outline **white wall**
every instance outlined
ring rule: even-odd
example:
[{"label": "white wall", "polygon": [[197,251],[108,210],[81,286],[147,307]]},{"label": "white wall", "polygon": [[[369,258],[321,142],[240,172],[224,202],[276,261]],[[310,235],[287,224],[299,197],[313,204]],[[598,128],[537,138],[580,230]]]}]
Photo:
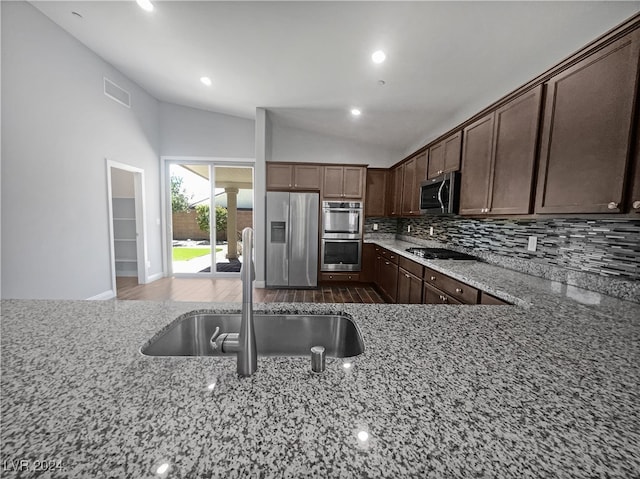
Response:
[{"label": "white wall", "polygon": [[255,180],[254,189],[254,253],[256,280],[255,286],[259,287],[264,287],[266,283],[266,272],[265,268],[266,252],[266,156],[269,125],[266,109],[256,108],[255,160],[254,176]]},{"label": "white wall", "polygon": [[254,158],[255,152],[255,124],[254,120],[201,110],[168,103],[160,103],[160,125],[161,137],[160,150],[162,156],[183,156],[233,158]]},{"label": "white wall", "polygon": [[327,163],[350,164],[363,164],[372,167],[389,167],[403,158],[400,153],[333,136],[319,134],[296,128],[286,127],[272,123],[269,128],[267,161]]},{"label": "white wall", "polygon": [[[149,275],[161,273],[161,253],[159,167],[159,102],[125,77],[27,3],[19,2],[3,2],[2,9],[2,237],[2,298],[46,298],[81,299],[108,293],[111,289],[106,158],[145,169]],[[104,75],[131,93],[132,109],[126,108],[103,95]]]}]

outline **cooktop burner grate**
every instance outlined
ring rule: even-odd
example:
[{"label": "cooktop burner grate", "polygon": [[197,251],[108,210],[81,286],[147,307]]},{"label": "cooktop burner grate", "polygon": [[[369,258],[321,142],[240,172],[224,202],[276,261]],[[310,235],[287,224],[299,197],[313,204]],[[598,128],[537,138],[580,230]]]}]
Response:
[{"label": "cooktop burner grate", "polygon": [[477,260],[476,257],[463,253],[443,248],[425,248],[413,247],[406,249],[406,251],[422,258],[429,259],[441,259],[464,260]]}]

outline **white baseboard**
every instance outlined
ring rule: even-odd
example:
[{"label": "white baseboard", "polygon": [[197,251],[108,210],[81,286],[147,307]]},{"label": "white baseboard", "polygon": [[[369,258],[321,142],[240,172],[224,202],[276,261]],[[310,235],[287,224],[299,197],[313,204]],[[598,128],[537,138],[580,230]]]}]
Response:
[{"label": "white baseboard", "polygon": [[115,298],[116,296],[115,292],[112,290],[108,290],[97,295],[87,298],[87,300],[106,300]]}]

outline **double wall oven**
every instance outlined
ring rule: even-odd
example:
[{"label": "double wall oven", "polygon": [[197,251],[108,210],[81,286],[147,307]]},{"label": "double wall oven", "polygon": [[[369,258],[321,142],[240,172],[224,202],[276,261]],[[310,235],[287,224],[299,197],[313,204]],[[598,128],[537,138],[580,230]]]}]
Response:
[{"label": "double wall oven", "polygon": [[352,202],[324,201],[322,207],[321,271],[358,271],[361,267],[361,253],[364,218],[363,206],[362,202]]}]

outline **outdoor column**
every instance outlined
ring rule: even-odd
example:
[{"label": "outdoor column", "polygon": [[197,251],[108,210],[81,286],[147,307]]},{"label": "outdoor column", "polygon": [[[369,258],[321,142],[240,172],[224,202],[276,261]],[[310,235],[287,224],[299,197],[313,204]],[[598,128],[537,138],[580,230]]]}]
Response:
[{"label": "outdoor column", "polygon": [[238,259],[237,248],[237,200],[238,188],[232,187],[226,187],[225,191],[227,195],[227,232],[228,252],[226,256],[229,259]]}]

